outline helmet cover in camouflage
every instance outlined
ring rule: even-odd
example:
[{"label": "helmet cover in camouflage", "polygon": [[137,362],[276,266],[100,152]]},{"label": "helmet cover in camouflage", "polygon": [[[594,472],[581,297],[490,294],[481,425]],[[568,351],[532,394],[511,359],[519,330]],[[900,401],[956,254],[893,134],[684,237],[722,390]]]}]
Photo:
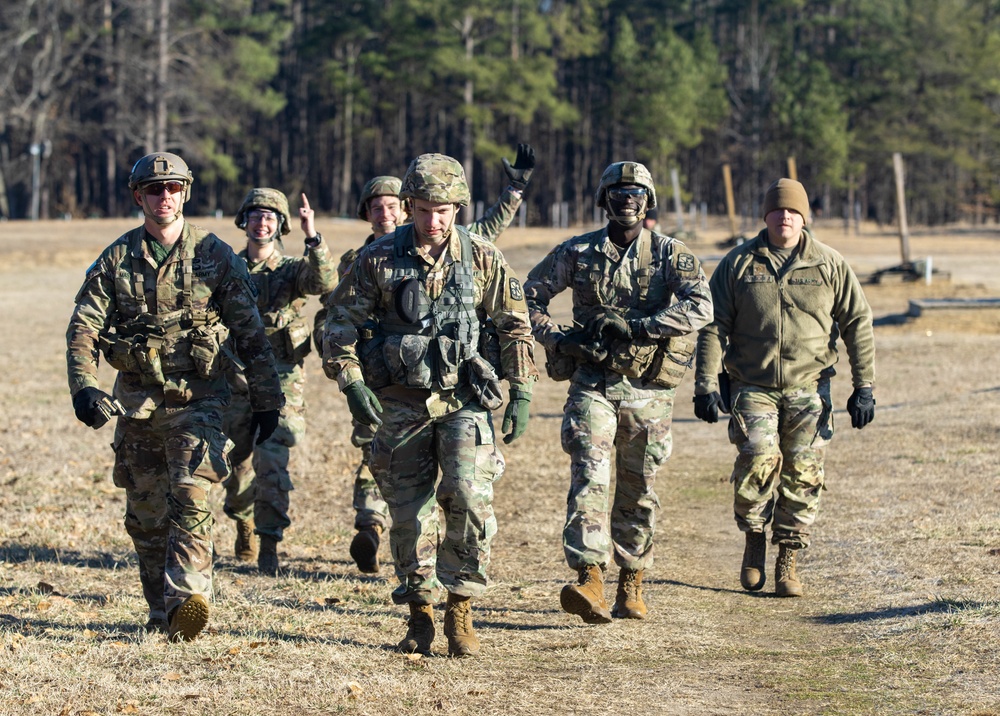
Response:
[{"label": "helmet cover in camouflage", "polygon": [[623,184],[631,184],[644,187],[647,191],[648,196],[647,209],[652,209],[657,206],[655,188],[651,174],[647,168],[641,163],[629,161],[614,162],[606,168],[602,175],[596,196],[597,206],[607,209],[606,194],[607,189],[613,186]]},{"label": "helmet cover in camouflage", "polygon": [[364,186],[358,203],[357,212],[358,218],[367,222],[368,201],[372,198],[380,196],[398,196],[401,190],[402,183],[399,178],[391,176],[378,176],[369,180]]},{"label": "helmet cover in camouflage", "polygon": [[235,225],[241,229],[246,228],[247,220],[247,213],[253,208],[267,209],[276,212],[280,217],[280,234],[287,235],[290,231],[290,224],[291,220],[287,198],[283,193],[276,189],[264,187],[258,187],[250,190],[244,199],[235,217]]},{"label": "helmet cover in camouflage", "polygon": [[449,203],[468,207],[471,198],[466,176],[461,164],[455,158],[435,153],[421,154],[412,161],[403,178],[400,199],[418,199],[444,204]]},{"label": "helmet cover in camouflage", "polygon": [[176,154],[163,152],[146,155],[138,160],[133,167],[130,174],[128,183],[130,190],[135,190],[149,184],[168,181],[180,181],[185,185],[184,196],[185,203],[190,197],[190,188],[193,182],[193,175],[184,160]]}]

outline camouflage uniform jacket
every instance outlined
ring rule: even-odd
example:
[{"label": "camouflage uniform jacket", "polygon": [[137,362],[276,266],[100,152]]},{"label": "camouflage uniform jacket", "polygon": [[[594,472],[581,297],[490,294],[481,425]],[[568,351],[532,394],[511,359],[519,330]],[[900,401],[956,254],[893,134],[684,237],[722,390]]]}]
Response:
[{"label": "camouflage uniform jacket", "polygon": [[[109,336],[125,340],[163,333],[156,356],[162,363],[162,384],[151,384],[134,366],[120,368],[113,393],[125,407],[129,418],[147,419],[158,407],[179,408],[201,399],[225,400],[229,394],[220,346],[228,331],[247,370],[253,411],[279,409],[284,402],[275,367],[275,360],[255,304],[255,294],[245,263],[239,260],[228,245],[209,232],[185,223],[181,237],[158,269],[145,242],[146,231],[142,226],[125,233],[104,251],[86,273],[67,332],[67,355],[69,386],[73,395],[85,387],[98,387],[99,345]],[[208,350],[209,362],[199,366],[192,358],[195,347]]]},{"label": "camouflage uniform jacket", "polygon": [[[488,241],[495,243],[504,230],[508,227],[516,214],[522,202],[522,193],[508,187],[501,196],[497,203],[490,207],[482,218],[475,221],[467,227],[470,232],[478,235]],[[324,294],[321,298],[322,307],[317,313],[314,320],[314,333],[317,338],[316,343],[318,350],[322,352],[322,340],[321,336],[327,315],[327,303],[331,294]],[[350,266],[359,254],[359,249],[350,249],[341,256],[337,271],[339,279],[342,280]],[[365,240],[362,248],[372,243],[375,239],[374,234],[369,234]]]},{"label": "camouflage uniform jacket", "polygon": [[785,389],[806,385],[833,373],[838,358],[836,340],[842,334],[848,352],[854,387],[871,386],[874,381],[874,340],[872,312],[855,274],[839,252],[815,240],[810,231],[804,229],[796,253],[788,266],[781,271],[768,248],[766,228],[752,240],[732,249],[717,267],[710,282],[715,304],[714,321],[699,336],[696,375],[696,394],[707,394],[718,390],[717,377],[723,364],[733,380],[766,388]]},{"label": "camouflage uniform jacket", "polygon": [[[358,352],[359,329],[368,321],[396,315],[394,273],[396,233],[381,238],[363,249],[331,297],[324,335],[324,369],[329,378],[338,380],[341,389],[363,378]],[[473,303],[477,314],[484,314],[492,320],[499,336],[503,373],[513,386],[529,387],[538,375],[534,365],[530,324],[520,284],[496,246],[474,235],[471,240],[474,293]],[[412,238],[407,242],[409,255],[420,267],[417,279],[432,298],[439,294],[461,260],[461,244],[458,231],[453,231],[447,247],[436,262],[416,247]],[[455,388],[430,389],[425,401],[429,416],[438,417],[463,407],[464,401],[457,396]]]},{"label": "camouflage uniform jacket", "polygon": [[315,246],[307,246],[304,258],[284,255],[277,246],[267,259],[254,263],[250,262],[245,248],[238,255],[247,262],[251,278],[257,290],[257,306],[279,364],[300,364],[310,349],[310,327],[301,314],[308,295],[318,295],[330,292],[336,286],[337,278],[328,245],[322,240]]},{"label": "camouflage uniform jacket", "polygon": [[[584,328],[597,312],[610,308],[621,314],[633,325],[641,326],[640,332],[657,342],[694,333],[712,320],[712,301],[709,286],[699,260],[679,240],[646,230],[626,249],[619,249],[610,239],[605,228],[569,239],[557,246],[529,273],[525,288],[534,336],[549,351],[556,352],[556,344],[567,333]],[[572,378],[573,382],[603,390],[607,399],[618,400],[647,398],[660,394],[665,389],[636,378],[629,378],[600,365],[581,361]],[[573,327],[558,325],[549,314],[549,305],[554,296],[567,289],[572,289]],[[648,251],[648,268],[642,269],[642,257]],[[649,284],[641,299],[645,274]]]}]

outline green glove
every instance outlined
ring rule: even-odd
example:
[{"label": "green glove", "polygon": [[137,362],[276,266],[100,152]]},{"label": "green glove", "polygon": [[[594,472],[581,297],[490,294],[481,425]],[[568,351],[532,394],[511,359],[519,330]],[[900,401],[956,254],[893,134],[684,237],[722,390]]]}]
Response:
[{"label": "green glove", "polygon": [[383,422],[378,416],[383,410],[378,400],[372,391],[367,387],[363,381],[358,381],[347,386],[343,391],[348,403],[348,407],[355,421],[365,426],[380,426]]},{"label": "green glove", "polygon": [[510,397],[502,423],[502,432],[505,433],[504,443],[509,444],[525,433],[529,418],[529,408],[531,400],[531,391],[511,388]]}]

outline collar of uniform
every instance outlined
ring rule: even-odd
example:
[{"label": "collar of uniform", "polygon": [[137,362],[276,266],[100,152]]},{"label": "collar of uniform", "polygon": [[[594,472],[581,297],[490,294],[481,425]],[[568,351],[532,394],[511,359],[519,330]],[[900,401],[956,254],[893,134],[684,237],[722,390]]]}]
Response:
[{"label": "collar of uniform", "polygon": [[429,266],[434,267],[444,266],[461,260],[461,242],[458,235],[458,231],[453,228],[446,247],[440,256],[436,259],[430,255],[426,248],[418,246],[416,242],[416,232],[414,231],[413,253],[417,256]]},{"label": "collar of uniform", "polygon": [[[174,246],[169,247],[168,254],[162,265],[166,265],[186,257],[193,258],[194,254],[193,242],[190,241],[190,225],[184,220],[181,234]],[[132,255],[141,258],[153,258],[147,255],[148,250],[145,244],[147,236],[150,241],[156,241],[156,238],[152,236],[144,226],[138,233],[137,241],[132,248]]]},{"label": "collar of uniform", "polygon": [[[822,256],[817,247],[817,242],[809,229],[804,227],[798,246],[798,259],[795,263],[811,265],[822,261]],[[767,229],[765,228],[753,239],[747,244],[747,251],[761,257],[768,253]]]},{"label": "collar of uniform", "polygon": [[597,250],[609,257],[612,260],[616,262],[620,261],[631,252],[638,257],[642,241],[651,242],[651,234],[648,230],[644,229],[639,234],[631,243],[624,247],[618,246],[611,240],[606,228],[597,246]]},{"label": "collar of uniform", "polygon": [[273,270],[278,266],[283,256],[279,247],[275,245],[274,250],[266,260],[256,262],[252,262],[249,258],[247,249],[245,248],[239,252],[238,256],[246,260],[251,272],[266,269]]}]

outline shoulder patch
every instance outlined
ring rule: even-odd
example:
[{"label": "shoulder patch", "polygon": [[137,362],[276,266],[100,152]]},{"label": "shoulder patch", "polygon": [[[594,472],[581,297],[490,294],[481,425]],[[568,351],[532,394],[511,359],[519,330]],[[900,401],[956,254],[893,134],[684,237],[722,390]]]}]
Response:
[{"label": "shoulder patch", "polygon": [[509,291],[511,299],[515,301],[519,301],[523,300],[524,296],[521,285],[517,278],[513,277],[509,277]]},{"label": "shoulder patch", "polygon": [[685,271],[687,272],[694,271],[696,267],[696,261],[694,255],[687,253],[682,253],[678,255],[677,262],[677,269],[680,271]]}]

